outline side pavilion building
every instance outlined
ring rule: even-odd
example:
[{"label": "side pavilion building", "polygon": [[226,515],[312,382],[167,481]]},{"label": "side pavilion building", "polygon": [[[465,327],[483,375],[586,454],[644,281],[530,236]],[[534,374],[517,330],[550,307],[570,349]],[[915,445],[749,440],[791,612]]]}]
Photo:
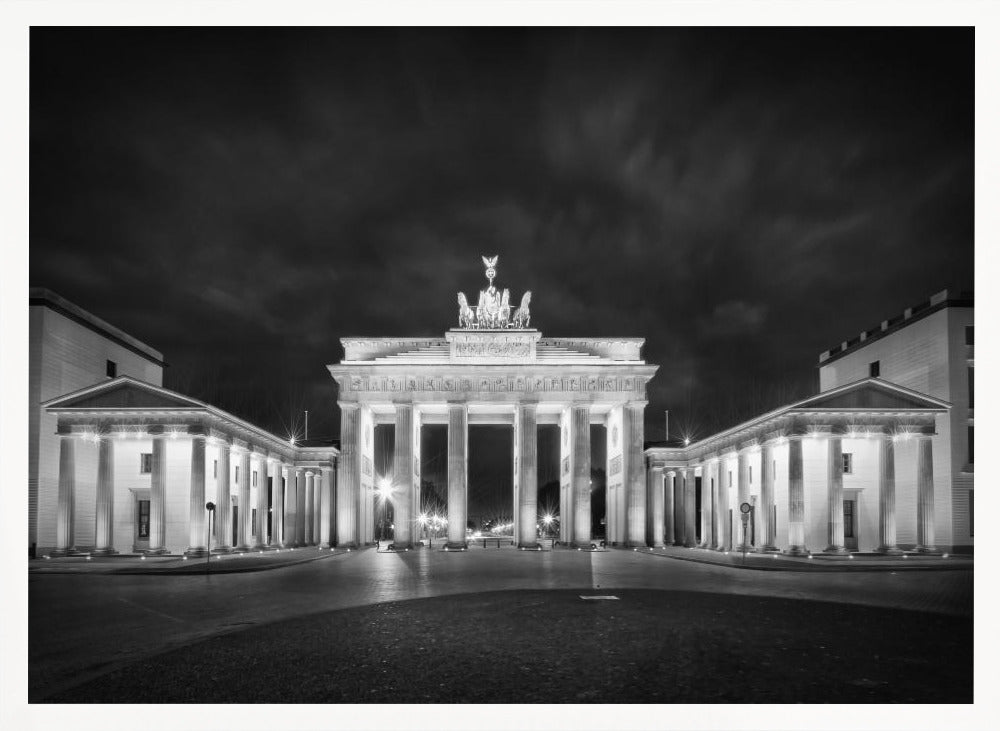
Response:
[{"label": "side pavilion building", "polygon": [[669,544],[725,550],[783,551],[791,554],[865,552],[900,553],[904,547],[921,552],[938,551],[937,536],[951,537],[948,491],[935,490],[935,480],[942,481],[950,465],[935,448],[938,425],[948,421],[950,403],[878,378],[864,378],[776,410],[685,447],[655,447],[647,448],[649,499],[653,507],[648,536],[650,546]]},{"label": "side pavilion building", "polygon": [[[43,547],[47,555],[135,553],[205,555],[210,548],[216,553],[309,545],[330,546],[334,540],[333,499],[338,450],[332,446],[297,446],[224,411],[181,394],[125,375],[50,400],[41,406],[55,418],[58,449],[58,487],[56,512],[46,517],[54,523],[55,545]],[[207,502],[215,503],[214,514],[206,511]]]}]

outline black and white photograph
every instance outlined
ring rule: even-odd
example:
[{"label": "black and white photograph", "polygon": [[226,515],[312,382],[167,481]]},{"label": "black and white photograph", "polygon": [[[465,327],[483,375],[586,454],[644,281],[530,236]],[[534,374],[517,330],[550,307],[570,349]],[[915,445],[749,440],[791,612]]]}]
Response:
[{"label": "black and white photograph", "polygon": [[[449,16],[449,4],[421,23],[413,5],[382,18],[266,21],[221,3],[203,20],[170,7],[142,22],[128,13],[32,12],[6,33],[24,45],[6,79],[25,99],[6,141],[24,159],[9,171],[11,236],[3,287],[3,451],[11,466],[7,580],[17,586],[4,625],[14,663],[4,683],[11,729],[77,722],[97,728],[944,728],[988,728],[988,622],[989,573],[975,579],[975,527],[992,532],[995,497],[975,509],[975,391],[988,409],[995,389],[975,368],[975,328],[990,366],[990,279],[992,169],[981,157],[996,91],[983,95],[982,35],[972,2],[953,18],[894,15],[805,23],[740,8],[729,26],[630,15],[619,23],[583,4],[541,2],[545,15]],[[989,457],[990,423],[978,441]]]}]

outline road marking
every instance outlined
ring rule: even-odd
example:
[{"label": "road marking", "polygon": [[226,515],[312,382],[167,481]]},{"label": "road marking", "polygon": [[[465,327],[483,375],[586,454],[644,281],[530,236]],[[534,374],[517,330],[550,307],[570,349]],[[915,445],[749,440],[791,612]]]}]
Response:
[{"label": "road marking", "polygon": [[118,600],[122,602],[159,616],[166,618],[179,623],[184,623],[184,620],[172,616],[147,607],[122,597],[118,597]]},{"label": "road marking", "polygon": [[619,600],[618,596],[610,595],[580,595],[580,598],[584,600]]}]

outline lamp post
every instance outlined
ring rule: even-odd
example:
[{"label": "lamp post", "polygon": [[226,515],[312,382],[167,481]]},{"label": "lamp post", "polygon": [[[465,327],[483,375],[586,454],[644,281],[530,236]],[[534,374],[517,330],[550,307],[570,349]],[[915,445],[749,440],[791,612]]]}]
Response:
[{"label": "lamp post", "polygon": [[543,523],[545,527],[545,538],[548,539],[550,535],[550,528],[553,521],[553,517],[550,513],[543,516]]},{"label": "lamp post", "polygon": [[206,564],[206,576],[209,572],[210,567],[211,551],[212,525],[214,516],[215,504],[209,500],[205,506],[209,516],[207,523],[208,537],[207,543]]}]

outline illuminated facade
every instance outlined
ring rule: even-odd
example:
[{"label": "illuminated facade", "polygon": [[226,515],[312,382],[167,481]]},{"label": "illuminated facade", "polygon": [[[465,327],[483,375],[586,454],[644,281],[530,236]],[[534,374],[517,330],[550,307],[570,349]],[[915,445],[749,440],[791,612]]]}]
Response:
[{"label": "illuminated facade", "polygon": [[[579,547],[591,546],[590,425],[606,427],[606,541],[613,546],[677,545],[799,554],[952,550],[971,545],[972,450],[955,436],[972,439],[972,304],[947,298],[947,292],[820,357],[820,394],[682,447],[644,447],[643,421],[647,385],[658,369],[642,360],[642,338],[546,338],[530,326],[530,292],[513,309],[508,291],[493,288],[497,258],[485,259],[489,282],[474,308],[459,294],[458,327],[437,338],[343,338],[344,358],[327,368],[339,387],[341,447],[296,445],[205,403],[161,387],[162,356],[134,341],[134,363],[115,350],[128,375],[73,373],[80,383],[51,375],[71,372],[74,324],[32,308],[32,387],[41,382],[42,404],[30,425],[37,444],[38,479],[31,483],[39,550],[48,554],[133,552],[202,555],[208,551],[244,551],[293,546],[363,546],[375,541],[374,426],[392,423],[396,435],[388,499],[392,501],[397,549],[416,545],[420,510],[420,445],[422,425],[448,426],[448,548],[466,547],[469,425],[500,424],[513,427],[514,541],[523,548],[537,546],[537,426],[560,426],[560,542]],[[76,336],[103,359],[106,352],[90,342],[95,324]]]}]

